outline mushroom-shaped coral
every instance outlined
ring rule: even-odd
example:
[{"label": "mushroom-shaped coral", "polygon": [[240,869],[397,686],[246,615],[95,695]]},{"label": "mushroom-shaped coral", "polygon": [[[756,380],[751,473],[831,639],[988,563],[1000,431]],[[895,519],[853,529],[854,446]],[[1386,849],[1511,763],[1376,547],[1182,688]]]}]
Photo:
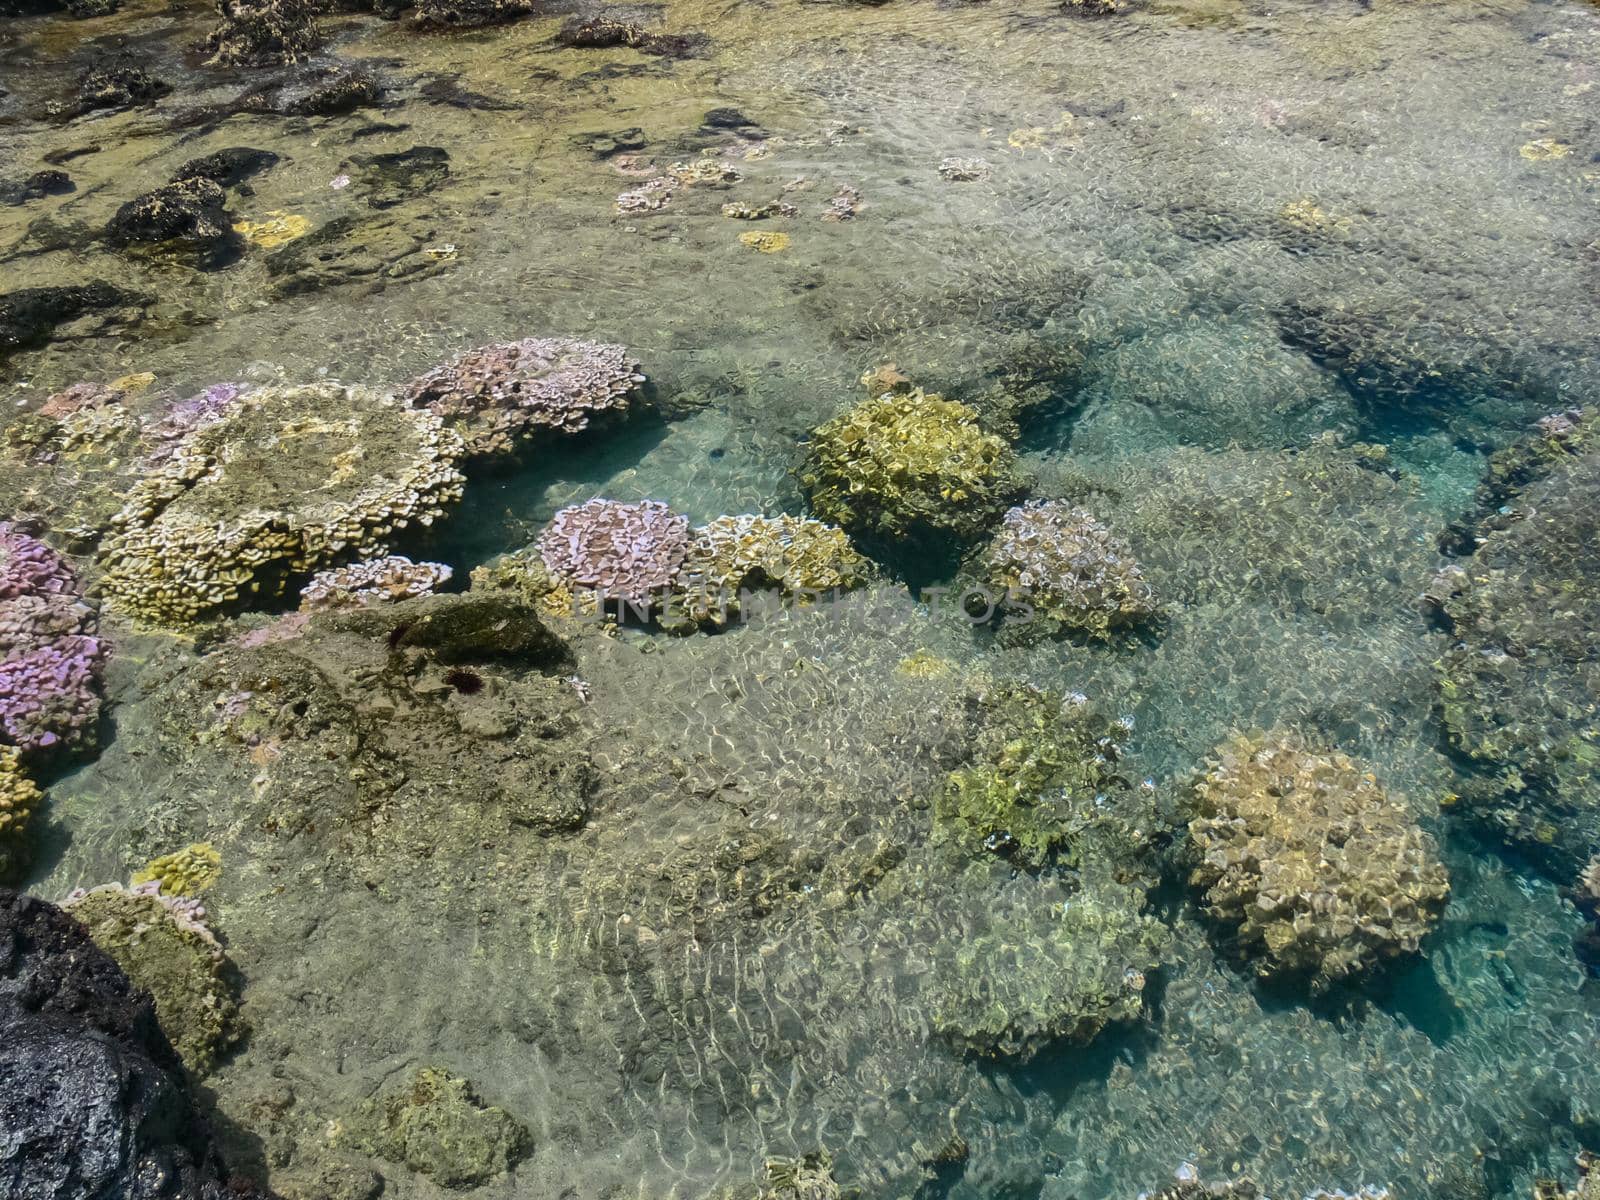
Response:
[{"label": "mushroom-shaped coral", "polygon": [[1198,861],[1190,878],[1203,892],[1208,915],[1233,928],[1239,950],[1255,956],[1259,976],[1307,976],[1314,990],[1322,990],[1387,960],[1416,950],[1448,899],[1449,881],[1433,841],[1362,765],[1342,753],[1312,751],[1290,733],[1239,735],[1217,749],[1196,789],[1197,812],[1188,827]]},{"label": "mushroom-shaped coral", "polygon": [[853,533],[888,542],[902,539],[969,542],[986,530],[1022,491],[1014,454],[1002,439],[983,430],[973,409],[935,395],[914,393],[871,397],[815,430],[798,478],[816,515]]},{"label": "mushroom-shaped coral", "polygon": [[843,530],[809,518],[744,514],[718,518],[692,532],[688,553],[679,575],[674,603],[685,622],[721,626],[740,614],[741,593],[766,588],[788,597],[840,592],[861,585],[870,571],[870,563],[852,548]]},{"label": "mushroom-shaped coral", "polygon": [[19,752],[14,747],[0,746],[0,881],[12,879],[26,862],[27,854],[23,840],[32,816],[42,800],[42,794],[22,768]]},{"label": "mushroom-shaped coral", "polygon": [[373,602],[394,601],[432,594],[452,577],[453,571],[448,565],[435,562],[415,562],[404,556],[390,555],[319,572],[302,589],[300,607],[304,612],[356,607]]},{"label": "mushroom-shaped coral", "polygon": [[1127,544],[1114,535],[1089,512],[1064,501],[1037,501],[1009,509],[993,541],[981,554],[976,569],[981,582],[995,594],[1034,608],[1036,618],[1050,628],[1101,637],[1156,613],[1155,595]]},{"label": "mushroom-shaped coral", "polygon": [[412,523],[429,524],[461,495],[463,480],[455,465],[464,452],[461,440],[430,413],[408,409],[387,395],[359,387],[327,383],[296,387],[264,387],[236,397],[215,417],[179,440],[167,462],[133,487],[100,552],[106,596],[130,614],[159,622],[183,623],[265,590],[274,595],[289,573],[313,571],[337,554],[384,554],[388,537]]},{"label": "mushroom-shaped coral", "polygon": [[236,1003],[226,981],[228,962],[225,952],[204,921],[205,911],[196,901],[165,895],[156,881],[127,888],[117,883],[74,892],[61,907],[85,927],[94,943],[114,959],[134,984],[152,995],[163,1031],[190,1071],[206,1073],[220,1051],[237,1039],[241,1031]]},{"label": "mushroom-shaped coral", "polygon": [[570,433],[584,430],[596,415],[625,410],[644,377],[625,347],[555,336],[477,346],[415,379],[402,391],[411,406],[430,408],[461,434],[471,454],[502,453],[511,450],[519,439],[540,430]]},{"label": "mushroom-shaped coral", "polygon": [[572,584],[598,593],[602,596],[642,604],[660,596],[672,587],[688,553],[688,520],[657,500],[629,504],[599,498],[558,511],[538,542],[539,553],[548,571]]},{"label": "mushroom-shaped coral", "polygon": [[82,740],[91,734],[99,708],[97,680],[104,658],[104,645],[95,635],[95,613],[81,601],[76,575],[62,557],[44,543],[7,522],[0,522],[0,741],[32,752]]}]

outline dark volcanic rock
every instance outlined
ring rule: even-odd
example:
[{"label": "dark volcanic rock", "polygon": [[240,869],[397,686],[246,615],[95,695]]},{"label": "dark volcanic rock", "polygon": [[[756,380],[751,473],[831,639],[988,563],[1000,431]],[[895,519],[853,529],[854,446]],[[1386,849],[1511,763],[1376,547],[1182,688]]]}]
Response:
[{"label": "dark volcanic rock", "polygon": [[330,221],[309,234],[266,256],[264,261],[275,294],[282,297],[353,285],[364,294],[376,292],[395,282],[439,272],[449,266],[448,260],[427,253],[436,230],[422,219],[381,218],[366,222],[346,215]]},{"label": "dark volcanic rock", "polygon": [[103,281],[92,281],[87,284],[61,287],[28,288],[0,295],[0,355],[47,341],[56,327],[92,312],[142,306],[148,302],[145,297],[123,290]]},{"label": "dark volcanic rock", "polygon": [[165,185],[124,204],[108,224],[107,235],[112,244],[120,246],[174,242],[190,243],[200,248],[207,265],[215,265],[237,247],[238,238],[225,211],[226,197],[221,186],[209,179],[194,176]]},{"label": "dark volcanic rock", "polygon": [[676,35],[651,33],[637,24],[599,17],[585,19],[572,18],[556,34],[556,43],[573,48],[606,48],[625,47],[649,54],[672,57],[690,56],[705,46],[706,38],[701,34]]},{"label": "dark volcanic rock", "polygon": [[72,115],[98,109],[117,108],[149,103],[171,92],[170,85],[152,75],[127,55],[120,55],[103,61],[91,67],[82,75],[72,104],[63,107],[62,111]]},{"label": "dark volcanic rock", "polygon": [[52,905],[0,888],[0,1196],[44,1200],[264,1200],[271,1195],[241,1179],[232,1179],[210,1143],[209,1127],[193,1107],[177,1056],[161,1032],[151,998],[134,988],[112,960],[92,944],[84,928]]},{"label": "dark volcanic rock", "polygon": [[173,176],[174,184],[193,178],[207,179],[223,187],[232,187],[279,162],[279,156],[274,152],[245,147],[228,147],[186,162]]},{"label": "dark volcanic rock", "polygon": [[74,183],[65,172],[57,170],[45,170],[37,172],[19,183],[0,183],[0,203],[15,206],[47,196],[68,194],[76,189]]},{"label": "dark volcanic rock", "polygon": [[529,16],[532,6],[525,0],[419,0],[411,22],[414,28],[431,31],[478,28],[504,24]]},{"label": "dark volcanic rock", "polygon": [[208,62],[213,65],[263,67],[291,64],[305,59],[321,45],[322,35],[316,24],[313,7],[304,0],[218,0],[217,8],[223,20],[207,37],[202,47],[210,56]]}]

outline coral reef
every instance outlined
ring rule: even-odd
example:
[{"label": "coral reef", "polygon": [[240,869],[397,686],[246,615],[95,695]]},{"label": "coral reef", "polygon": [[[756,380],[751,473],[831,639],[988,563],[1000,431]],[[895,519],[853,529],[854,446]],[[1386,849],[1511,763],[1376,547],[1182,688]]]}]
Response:
[{"label": "coral reef", "polygon": [[215,0],[221,22],[207,36],[202,46],[210,64],[220,66],[272,67],[295,63],[310,56],[322,43],[322,35],[315,21],[315,8],[306,0]]},{"label": "coral reef", "polygon": [[154,883],[163,895],[170,897],[196,897],[214,885],[221,876],[221,856],[210,843],[194,843],[180,850],[155,858],[133,875],[130,882],[135,886]]},{"label": "coral reef", "polygon": [[357,1140],[379,1156],[414,1170],[446,1189],[478,1186],[511,1169],[531,1148],[527,1129],[502,1108],[484,1105],[468,1082],[437,1068],[423,1068],[394,1088],[371,1101],[356,1118]]},{"label": "coral reef", "polygon": [[1190,881],[1203,891],[1207,914],[1232,929],[1238,950],[1253,957],[1258,976],[1306,976],[1314,990],[1322,990],[1416,949],[1437,920],[1449,894],[1449,881],[1433,841],[1362,765],[1342,753],[1310,750],[1291,733],[1240,735],[1218,748],[1195,789],[1196,814],[1188,826],[1196,861]]},{"label": "coral reef", "polygon": [[843,530],[806,517],[743,515],[721,517],[692,531],[687,555],[677,576],[671,610],[687,624],[725,625],[740,616],[743,593],[768,589],[785,598],[838,593],[861,585],[870,575],[870,564],[852,548]]},{"label": "coral reef", "polygon": [[1145,621],[1159,611],[1155,594],[1126,543],[1111,533],[1091,512],[1064,501],[1035,501],[1009,510],[992,542],[978,554],[972,574],[998,603],[1000,614],[1025,605],[1033,611],[1019,622],[1028,634],[1064,631],[1102,638],[1123,627]]},{"label": "coral reef", "polygon": [[263,387],[235,397],[216,417],[182,437],[168,462],[134,486],[99,554],[107,597],[130,614],[157,622],[183,623],[261,591],[276,595],[285,573],[312,571],[337,554],[384,554],[389,536],[413,523],[429,524],[461,495],[462,477],[455,466],[465,450],[459,438],[430,413],[408,409],[387,395],[359,387],[327,383],[295,387]]},{"label": "coral reef", "polygon": [[972,408],[937,396],[914,392],[904,395],[884,395],[868,399],[813,431],[798,478],[817,516],[854,534],[883,542],[972,541],[996,521],[1023,488],[1011,449],[998,437],[983,431]]},{"label": "coral reef", "polygon": [[555,336],[479,346],[422,375],[402,389],[402,397],[413,406],[431,409],[462,436],[471,454],[506,453],[529,434],[543,430],[569,433],[581,431],[602,414],[625,411],[644,379],[638,365],[622,347]]},{"label": "coral reef", "polygon": [[27,864],[29,852],[25,839],[31,818],[42,802],[43,795],[22,768],[20,752],[13,747],[0,745],[0,883],[14,879]]},{"label": "coral reef", "polygon": [[[1266,1200],[1265,1194],[1251,1179],[1243,1178],[1210,1185],[1201,1182],[1193,1166],[1185,1163],[1178,1169],[1174,1184],[1153,1193],[1142,1193],[1139,1200]],[[1389,1200],[1390,1193],[1387,1188],[1369,1185],[1364,1185],[1354,1192],[1318,1190],[1307,1194],[1303,1200]]]},{"label": "coral reef", "polygon": [[778,1156],[769,1157],[762,1162],[765,1184],[760,1191],[760,1200],[840,1200],[841,1190],[834,1176],[834,1158],[826,1149],[820,1149],[798,1157]]},{"label": "coral reef", "polygon": [[1436,666],[1440,710],[1451,745],[1476,769],[1453,808],[1563,877],[1571,877],[1600,847],[1600,726],[1593,708],[1600,681],[1600,569],[1600,450],[1589,439],[1590,421],[1562,416],[1539,432],[1531,444],[1499,458],[1487,484],[1487,501],[1502,500],[1475,528],[1476,553],[1448,567],[1430,584],[1422,604],[1450,636]]},{"label": "coral reef", "polygon": [[9,522],[0,522],[0,745],[8,743],[28,753],[71,745],[91,739],[100,704],[97,686],[106,648],[96,634],[95,613],[82,601],[76,575],[63,558],[46,545]]},{"label": "coral reef", "polygon": [[453,570],[445,564],[433,562],[415,562],[403,556],[392,555],[319,572],[302,588],[300,608],[304,611],[318,611],[359,606],[366,603],[401,600],[431,594],[452,578]]},{"label": "coral reef", "polygon": [[9,1195],[36,1200],[101,1200],[105,1197],[192,1198],[196,1200],[270,1200],[270,1194],[231,1172],[215,1148],[211,1128],[192,1098],[181,1065],[161,1030],[151,998],[90,940],[81,923],[41,900],[0,889],[0,1079],[0,1176]]},{"label": "coral reef", "polygon": [[188,1069],[200,1076],[208,1072],[220,1054],[243,1034],[237,1004],[227,980],[229,965],[225,952],[204,921],[205,911],[195,901],[165,894],[157,880],[130,887],[114,884],[74,892],[62,907],[87,930],[92,941],[118,964],[136,986],[151,993],[162,1029]]},{"label": "coral reef", "polygon": [[663,502],[651,501],[629,504],[599,498],[558,511],[538,541],[539,554],[549,571],[574,585],[595,591],[602,597],[644,603],[660,599],[675,581],[688,553],[688,519],[671,511]]}]

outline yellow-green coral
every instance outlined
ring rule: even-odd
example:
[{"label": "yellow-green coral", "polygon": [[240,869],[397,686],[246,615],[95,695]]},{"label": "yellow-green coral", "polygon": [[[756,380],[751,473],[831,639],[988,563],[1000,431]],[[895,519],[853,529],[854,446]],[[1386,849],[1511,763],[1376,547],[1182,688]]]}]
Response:
[{"label": "yellow-green coral", "polygon": [[816,520],[785,515],[767,516],[747,514],[718,518],[692,532],[690,548],[675,585],[671,613],[686,623],[724,625],[740,612],[741,594],[767,588],[787,597],[840,592],[861,585],[870,573],[870,563],[854,550],[843,530]]},{"label": "yellow-green coral", "polygon": [[[1124,727],[1104,719],[1082,696],[1067,696],[1026,686],[1007,686],[986,699],[986,719],[971,764],[951,772],[934,809],[937,821],[966,847],[1006,855],[1029,867],[1039,867],[1056,857],[1069,864],[1077,863],[1079,837],[1093,825],[1122,816],[1111,798],[1124,790],[1115,769]],[[1124,838],[1132,845],[1145,841],[1150,831],[1134,816]]]},{"label": "yellow-green coral", "polygon": [[172,896],[198,896],[217,881],[221,874],[221,855],[210,843],[196,843],[175,852],[158,857],[132,876],[132,884],[158,883],[163,893]]},{"label": "yellow-green coral", "polygon": [[1449,894],[1449,881],[1433,841],[1362,765],[1338,751],[1312,751],[1291,733],[1239,735],[1217,749],[1196,789],[1197,814],[1188,825],[1197,860],[1191,881],[1203,890],[1207,913],[1235,930],[1238,948],[1255,956],[1257,974],[1306,976],[1316,991],[1416,948],[1438,917]]},{"label": "yellow-green coral", "polygon": [[299,387],[259,388],[234,399],[218,419],[189,433],[168,461],[133,487],[100,554],[106,595],[126,613],[159,622],[184,623],[262,589],[277,591],[285,573],[313,571],[338,554],[382,555],[393,532],[414,522],[427,525],[461,494],[463,478],[454,467],[465,452],[460,438],[431,413],[406,409],[389,396],[364,388],[326,383]]},{"label": "yellow-green coral", "polygon": [[469,1082],[438,1068],[424,1068],[385,1094],[367,1102],[357,1117],[357,1141],[374,1153],[429,1177],[442,1188],[474,1187],[508,1170],[529,1150],[528,1130],[500,1107],[484,1106]]},{"label": "yellow-green coral", "polygon": [[95,944],[117,962],[135,986],[151,993],[162,1030],[189,1070],[201,1075],[210,1069],[219,1053],[242,1033],[237,1006],[227,982],[228,961],[220,944],[201,920],[205,913],[194,902],[163,895],[154,883],[128,888],[113,884],[74,894],[63,906],[88,932]]},{"label": "yellow-green coral", "polygon": [[13,747],[0,745],[0,881],[13,877],[25,862],[26,854],[23,840],[32,816],[42,802],[42,793],[24,771],[20,762],[20,752]]},{"label": "yellow-green coral", "polygon": [[853,532],[888,540],[931,534],[967,542],[982,533],[1023,489],[1012,450],[1001,438],[984,431],[971,407],[917,390],[904,395],[882,395],[867,399],[815,430],[798,477],[816,515]]}]

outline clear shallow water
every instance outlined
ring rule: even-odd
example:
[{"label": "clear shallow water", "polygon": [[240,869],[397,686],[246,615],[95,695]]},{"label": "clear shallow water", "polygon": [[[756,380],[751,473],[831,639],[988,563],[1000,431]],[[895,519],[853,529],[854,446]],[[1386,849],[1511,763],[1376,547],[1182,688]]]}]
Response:
[{"label": "clear shallow water", "polygon": [[[195,733],[225,679],[179,646],[118,629],[110,745],[52,791],[51,847],[33,886],[54,897],[197,839],[223,848],[226,874],[209,904],[243,973],[252,1040],[209,1081],[242,1159],[288,1190],[315,1164],[350,1153],[340,1123],[374,1088],[421,1064],[445,1064],[533,1128],[534,1155],[483,1196],[704,1194],[755,1177],[764,1156],[832,1149],[841,1181],[877,1196],[1134,1197],[1191,1160],[1209,1180],[1247,1171],[1278,1195],[1373,1182],[1403,1197],[1522,1196],[1594,1137],[1596,1018],[1570,941],[1582,923],[1551,882],[1499,859],[1438,811],[1458,781],[1435,718],[1432,664],[1442,647],[1414,606],[1437,561],[1434,535],[1468,503],[1486,456],[1543,414],[1595,396],[1596,63],[1600,14],[1592,5],[1368,4],[1156,4],[1107,21],[1077,21],[1045,5],[660,5],[649,17],[712,39],[699,59],[551,48],[556,16],[456,38],[427,38],[366,17],[330,20],[337,55],[370,65],[391,87],[384,107],[337,118],[179,120],[248,86],[179,61],[206,17],[152,6],[94,22],[8,21],[0,45],[5,173],[27,174],[53,149],[98,145],[69,163],[73,195],[0,211],[5,290],[104,278],[160,297],[152,321],[125,335],[69,337],[11,358],[7,386],[18,399],[141,370],[183,394],[220,379],[331,378],[395,385],[465,346],[553,332],[626,343],[644,363],[663,412],[473,481],[457,516],[416,547],[465,570],[530,542],[556,508],[594,496],[663,499],[698,522],[722,513],[804,511],[792,474],[807,432],[858,398],[860,372],[886,360],[957,398],[1033,387],[1042,401],[1018,434],[1039,495],[1081,495],[1128,538],[1173,615],[1150,643],[997,650],[892,585],[846,622],[804,615],[719,636],[576,638],[592,701],[573,718],[600,776],[585,830],[554,840],[481,829],[462,803],[479,765],[423,760],[403,803],[380,824],[324,819],[292,837],[268,823],[338,781]],[[918,649],[947,658],[957,681],[983,673],[1082,692],[1135,722],[1131,768],[1177,792],[1229,730],[1296,724],[1368,760],[1444,844],[1454,897],[1420,964],[1346,1012],[1261,993],[1215,952],[1180,886],[1162,910],[1177,932],[1140,1024],[1014,1070],[962,1060],[929,1036],[927,985],[998,913],[1050,904],[1028,879],[950,881],[927,852],[927,798],[960,753],[960,687],[894,670]],[[278,298],[258,252],[217,274],[135,262],[87,236],[187,158],[233,144],[282,156],[229,205],[244,220],[288,210],[319,226],[344,215],[415,275]],[[660,214],[618,217],[612,200],[637,181],[586,148],[591,134],[635,127],[661,164],[717,149],[745,176],[729,190],[682,190]],[[93,54],[125,37],[178,87],[155,108],[50,123],[32,116]],[[449,180],[384,211],[369,208],[352,155],[445,147]],[[801,176],[787,251],[754,254],[719,205],[770,200]],[[827,898],[887,844],[909,858],[847,905]],[[1325,432],[1388,446],[1396,477],[1358,468],[1349,449],[1305,450]],[[923,1164],[956,1131],[972,1148],[964,1174],[929,1179]],[[760,140],[701,129],[703,113],[730,105],[761,127]],[[865,199],[854,221],[822,222],[819,210],[846,183]],[[987,179],[951,184],[937,170],[945,156],[984,157]],[[388,1169],[386,1196],[437,1195],[418,1175]],[[304,655],[337,676],[354,651],[316,643]],[[16,509],[38,482],[16,472],[0,493]],[[460,108],[440,79],[496,105]]]}]

